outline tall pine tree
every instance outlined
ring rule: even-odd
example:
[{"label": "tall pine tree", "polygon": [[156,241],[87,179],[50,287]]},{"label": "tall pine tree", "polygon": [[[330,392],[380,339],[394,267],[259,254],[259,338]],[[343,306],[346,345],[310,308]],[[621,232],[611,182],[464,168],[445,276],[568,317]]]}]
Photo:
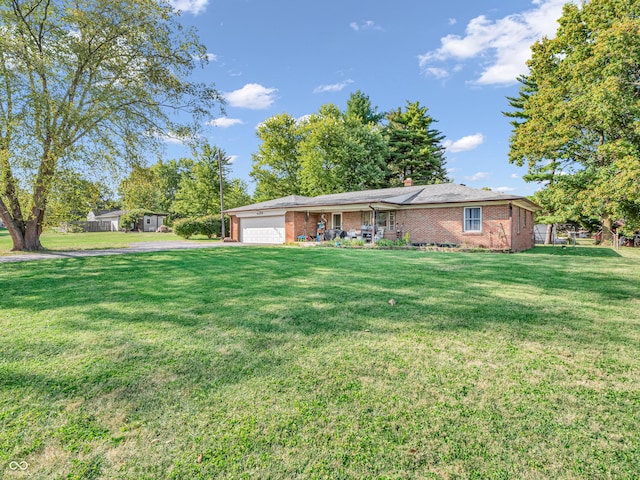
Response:
[{"label": "tall pine tree", "polygon": [[408,102],[403,112],[400,108],[390,112],[387,116],[388,123],[386,130],[390,151],[388,159],[388,182],[391,187],[401,185],[405,179],[411,178],[415,184],[422,185],[448,182],[445,167],[444,149],[442,142],[444,135],[431,126],[435,121],[428,113],[428,108],[420,106],[419,102]]}]

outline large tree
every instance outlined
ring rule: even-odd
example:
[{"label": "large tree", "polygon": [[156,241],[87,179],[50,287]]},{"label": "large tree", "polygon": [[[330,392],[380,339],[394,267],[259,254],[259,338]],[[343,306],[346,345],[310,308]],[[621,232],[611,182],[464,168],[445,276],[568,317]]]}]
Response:
[{"label": "large tree", "polygon": [[357,190],[384,187],[386,172],[385,160],[388,153],[388,148],[380,127],[374,124],[363,124],[359,118],[346,117],[334,104],[321,106],[320,112],[312,115],[302,126],[305,133],[299,147],[301,170],[300,176],[303,194],[311,196]]},{"label": "large tree", "polygon": [[[0,6],[0,215],[12,237],[14,250],[37,250],[41,248],[40,235],[53,183],[62,168],[75,170],[80,165],[98,166],[119,161],[135,161],[162,142],[161,137],[167,134],[190,137],[221,98],[214,88],[187,80],[199,59],[206,59],[206,50],[199,42],[195,32],[181,27],[170,4],[162,0],[5,0]],[[25,202],[17,193],[28,189],[30,198]],[[171,110],[185,112],[180,116],[169,115]],[[178,124],[176,118],[189,120]]]},{"label": "large tree", "polygon": [[302,136],[298,120],[288,114],[284,113],[272,117],[259,124],[257,131],[257,135],[261,141],[258,152],[253,155],[253,166],[250,175],[256,182],[256,189],[254,195],[256,201],[263,201],[295,194],[301,194],[300,172],[301,168],[300,162],[299,147]]},{"label": "large tree", "polygon": [[428,108],[420,106],[419,102],[408,102],[404,110],[399,108],[387,114],[388,124],[386,128],[390,152],[388,159],[388,166],[389,170],[388,181],[391,186],[401,185],[405,179],[411,178],[415,184],[421,185],[447,182],[448,180],[445,168],[444,148],[442,142],[444,135],[432,126],[435,121],[428,113]]},{"label": "large tree", "polygon": [[630,222],[640,222],[640,73],[640,0],[592,0],[579,6],[569,3],[565,5],[555,38],[546,38],[533,45],[527,80],[521,88],[522,105],[513,105],[520,113],[521,122],[515,126],[511,141],[510,160],[519,165],[528,165],[532,180],[544,180],[539,173],[569,175],[572,179],[563,179],[560,186],[567,192],[564,196],[580,208],[583,214],[600,216],[603,221],[603,235],[611,234],[611,219],[625,218]]},{"label": "large tree", "polygon": [[252,178],[256,181],[255,200],[262,201],[295,194],[302,195],[316,195],[384,186],[386,171],[385,159],[389,152],[381,128],[374,120],[379,116],[371,105],[367,97],[358,92],[352,95],[346,113],[333,104],[322,105],[318,112],[298,120],[287,114],[280,114],[265,120],[258,128],[258,135],[262,142],[257,153],[253,155]]},{"label": "large tree", "polygon": [[[230,167],[230,159],[225,152],[214,146],[205,143],[196,154],[196,158],[188,163],[184,161],[185,169],[181,178],[171,210],[177,217],[191,217],[220,214],[221,210],[220,199],[220,182],[218,157],[220,153],[223,172],[223,193],[227,184],[227,179]],[[235,188],[240,187],[236,183]]]}]

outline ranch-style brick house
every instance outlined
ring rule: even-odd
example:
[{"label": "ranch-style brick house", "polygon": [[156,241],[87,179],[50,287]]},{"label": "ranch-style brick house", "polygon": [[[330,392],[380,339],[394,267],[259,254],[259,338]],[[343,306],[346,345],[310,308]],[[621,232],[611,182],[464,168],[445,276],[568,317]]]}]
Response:
[{"label": "ranch-style brick house", "polygon": [[230,235],[232,240],[247,243],[279,244],[310,240],[334,238],[338,236],[370,239],[373,230],[375,239],[394,239],[403,237],[407,234],[412,244],[425,245],[456,245],[501,250],[521,251],[534,247],[534,212],[541,207],[524,197],[477,189],[451,183],[433,185],[415,186],[407,179],[404,187],[370,190],[309,197],[295,195],[227,210],[230,220]]}]

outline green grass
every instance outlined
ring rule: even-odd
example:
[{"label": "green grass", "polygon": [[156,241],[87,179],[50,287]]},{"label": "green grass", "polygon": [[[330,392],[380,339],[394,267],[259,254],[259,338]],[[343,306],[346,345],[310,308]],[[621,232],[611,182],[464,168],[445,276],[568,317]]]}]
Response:
[{"label": "green grass", "polygon": [[[131,243],[140,242],[167,241],[184,241],[184,239],[172,233],[136,232],[106,232],[84,233],[61,233],[48,231],[43,233],[41,237],[41,242],[46,249],[51,250],[76,250],[122,248],[128,247]],[[13,245],[9,234],[6,229],[0,229],[0,255],[8,255]],[[196,236],[189,240],[211,241],[204,236]]]},{"label": "green grass", "polygon": [[514,255],[314,248],[226,248],[0,265],[0,478],[24,478],[26,474],[9,470],[10,462],[27,461],[29,478],[174,478],[392,478],[565,479],[638,478],[640,458],[640,257],[632,250],[539,247],[530,252]]}]

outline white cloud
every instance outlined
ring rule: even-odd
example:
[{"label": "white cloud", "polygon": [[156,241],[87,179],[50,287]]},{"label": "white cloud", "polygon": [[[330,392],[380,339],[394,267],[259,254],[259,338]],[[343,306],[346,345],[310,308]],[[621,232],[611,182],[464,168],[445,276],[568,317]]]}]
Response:
[{"label": "white cloud", "polygon": [[197,15],[204,12],[210,0],[169,0],[174,9],[186,13],[190,13],[194,15]]},{"label": "white cloud", "polygon": [[267,88],[259,84],[255,84],[247,84],[243,87],[241,89],[226,93],[224,96],[230,106],[255,110],[268,109],[274,102],[277,89],[273,88]]},{"label": "white cloud", "polygon": [[452,26],[456,24],[457,23],[457,19],[455,18],[449,18],[448,20],[448,24]]},{"label": "white cloud", "polygon": [[483,15],[474,18],[468,23],[464,36],[451,34],[441,38],[441,47],[419,56],[420,67],[426,75],[433,75],[433,65],[439,62],[468,60],[478,58],[483,59],[482,72],[474,82],[480,84],[509,84],[516,83],[518,75],[527,73],[526,61],[530,58],[530,48],[533,43],[545,36],[554,37],[558,25],[556,21],[562,14],[562,7],[568,0],[532,0],[534,8],[521,13],[516,13],[497,20],[492,20]]},{"label": "white cloud", "polygon": [[470,181],[476,181],[488,179],[491,175],[491,173],[489,172],[478,172],[471,176],[465,176],[464,179]]},{"label": "white cloud", "polygon": [[233,164],[239,157],[238,155],[229,155],[231,156],[227,156],[228,162],[229,164]]},{"label": "white cloud", "polygon": [[349,85],[353,83],[353,80],[349,79],[344,81],[336,84],[328,85],[323,85],[316,87],[313,91],[313,93],[337,92],[341,91]]},{"label": "white cloud", "polygon": [[515,188],[511,187],[501,186],[503,187],[492,188],[492,190],[504,193],[511,192],[516,190]]},{"label": "white cloud", "polygon": [[424,69],[425,73],[436,78],[437,79],[442,79],[446,78],[450,76],[449,72],[446,69],[437,67],[428,67]]},{"label": "white cloud", "polygon": [[515,174],[511,174],[511,178],[516,179],[520,178],[520,176],[519,175],[514,173]]},{"label": "white cloud", "polygon": [[185,140],[181,138],[168,135],[159,135],[158,138],[159,138],[166,143],[171,144],[181,145],[185,143]]},{"label": "white cloud", "polygon": [[217,61],[217,57],[215,54],[211,53],[206,53],[202,56],[194,55],[191,57],[196,61],[205,60],[203,61],[212,62]]},{"label": "white cloud", "polygon": [[476,133],[476,134],[463,137],[456,141],[447,140],[442,143],[446,150],[453,153],[472,150],[476,148],[481,145],[484,141],[484,137],[482,133]]},{"label": "white cloud", "polygon": [[370,20],[361,23],[353,22],[350,23],[350,28],[351,28],[355,31],[366,30],[370,30],[383,31],[383,28],[374,22]]},{"label": "white cloud", "polygon": [[240,119],[231,118],[225,117],[213,119],[206,124],[209,125],[218,127],[223,128],[227,128],[235,125],[239,125],[245,123]]}]

